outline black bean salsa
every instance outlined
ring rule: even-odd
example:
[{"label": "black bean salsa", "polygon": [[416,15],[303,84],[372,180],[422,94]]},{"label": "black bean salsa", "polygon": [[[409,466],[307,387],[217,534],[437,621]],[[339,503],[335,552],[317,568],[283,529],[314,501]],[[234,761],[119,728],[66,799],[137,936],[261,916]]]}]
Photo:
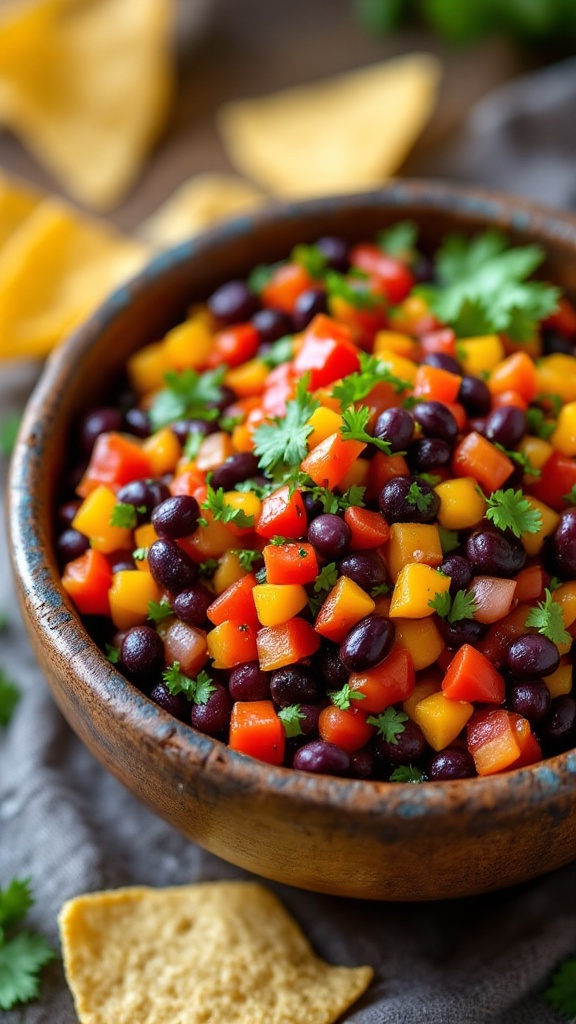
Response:
[{"label": "black bean salsa", "polygon": [[368,241],[351,244],[334,235],[296,246],[280,263],[255,267],[246,280],[228,280],[167,334],[129,358],[125,386],[111,404],[88,411],[79,427],[79,449],[58,514],[62,584],[100,647],[134,685],[176,718],[256,759],[309,772],[409,783],[490,775],[530,764],[576,746],[573,639],[576,635],[576,308],[558,289],[531,276],[545,255],[534,245],[512,247],[498,232],[448,237],[431,257],[419,251],[416,225],[402,221]]}]

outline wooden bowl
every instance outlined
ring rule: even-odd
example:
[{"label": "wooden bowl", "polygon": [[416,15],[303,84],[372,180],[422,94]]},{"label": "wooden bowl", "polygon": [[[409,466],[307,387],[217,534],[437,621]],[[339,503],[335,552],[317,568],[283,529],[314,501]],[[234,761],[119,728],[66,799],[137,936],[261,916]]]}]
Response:
[{"label": "wooden bowl", "polygon": [[104,397],[119,368],[136,348],[161,336],[194,300],[204,298],[223,280],[246,274],[255,264],[280,259],[297,243],[333,233],[363,239],[398,219],[411,218],[420,224],[423,245],[433,247],[450,230],[473,232],[495,225],[517,243],[540,242],[549,254],[542,272],[576,295],[576,218],[482,191],[421,182],[399,182],[373,194],[280,206],[233,221],[156,258],[138,278],[118,291],[51,359],[28,407],[13,460],[9,490],[11,539],[18,592],[32,645],[57,702],[74,730],[94,755],[144,803],[190,839],[214,853],[261,876],[311,890],[359,898],[412,901],[464,896],[518,883],[558,867],[576,858],[576,751],[567,752],[530,767],[487,778],[417,785],[370,782],[312,775],[270,766],[246,757],[176,721],[125,680],[90,639],[60,585],[54,545],[55,490],[66,463],[67,440],[80,413]]}]

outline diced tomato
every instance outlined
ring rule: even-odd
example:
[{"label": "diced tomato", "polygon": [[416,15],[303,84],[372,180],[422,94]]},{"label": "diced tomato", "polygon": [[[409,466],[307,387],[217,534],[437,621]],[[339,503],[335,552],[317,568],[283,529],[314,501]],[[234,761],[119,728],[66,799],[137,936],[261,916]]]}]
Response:
[{"label": "diced tomato", "polygon": [[231,367],[237,367],[254,357],[259,346],[260,338],[258,331],[251,323],[241,323],[221,330],[215,335],[213,350],[208,361],[209,367],[218,367],[224,363]]},{"label": "diced tomato", "polygon": [[442,682],[442,690],[449,699],[462,701],[500,704],[504,701],[505,693],[505,686],[504,679],[487,658],[469,644],[464,644],[455,654],[447,668],[445,676]]},{"label": "diced tomato", "polygon": [[293,362],[294,373],[298,377],[310,374],[310,386],[312,390],[326,386],[359,369],[359,351],[352,341],[350,331],[343,325],[323,314],[317,314],[305,330],[302,345]]},{"label": "diced tomato", "polygon": [[62,585],[73,600],[80,614],[110,616],[109,592],[113,578],[110,565],[105,555],[95,549],[88,549],[83,555],[67,564],[62,579]]},{"label": "diced tomato", "polygon": [[306,513],[301,493],[297,489],[290,494],[289,486],[284,486],[263,499],[261,512],[255,529],[257,534],[268,539],[278,536],[290,538],[300,538],[306,533],[307,527]]},{"label": "diced tomato", "polygon": [[267,582],[271,584],[297,584],[303,585],[315,582],[319,572],[318,562],[316,552],[311,544],[303,542],[298,544],[266,545],[263,550]]},{"label": "diced tomato", "polygon": [[257,701],[243,702],[239,701],[234,703],[231,716],[229,736],[229,745],[232,749],[250,756],[269,764],[281,765],[284,759],[285,735],[284,727],[271,701]]},{"label": "diced tomato", "polygon": [[412,289],[414,282],[414,277],[406,264],[386,254],[377,245],[369,243],[361,243],[352,248],[350,254],[350,261],[351,265],[378,279],[390,304],[395,305],[405,299]]},{"label": "diced tomato", "polygon": [[82,497],[86,497],[98,484],[104,484],[115,490],[136,479],[144,479],[153,475],[150,458],[135,438],[115,432],[101,434],[97,437],[87,469],[76,492]]},{"label": "diced tomato", "polygon": [[329,705],[320,711],[318,726],[320,736],[324,741],[333,743],[349,753],[354,753],[366,745],[374,734],[375,730],[374,726],[367,724],[363,709],[352,707],[348,709],[342,709],[333,705]]}]

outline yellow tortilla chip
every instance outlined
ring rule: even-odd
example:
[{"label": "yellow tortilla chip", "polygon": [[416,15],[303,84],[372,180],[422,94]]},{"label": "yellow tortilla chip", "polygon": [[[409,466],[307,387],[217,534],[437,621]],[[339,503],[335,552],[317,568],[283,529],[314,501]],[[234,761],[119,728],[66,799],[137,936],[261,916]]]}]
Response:
[{"label": "yellow tortilla chip", "polygon": [[373,977],[371,967],[332,967],[315,956],[300,929],[272,893],[257,883],[219,882],[164,889],[134,888],[82,896],[65,904],[59,920],[66,973],[81,1024],[331,1024],[364,992]]},{"label": "yellow tortilla chip", "polygon": [[0,122],[10,127],[74,197],[87,204],[103,208],[119,200],[138,172],[144,158],[163,123],[172,90],[170,39],[172,0],[31,0],[23,4],[9,4],[0,16]]},{"label": "yellow tortilla chip", "polygon": [[245,212],[263,203],[266,198],[262,192],[243,179],[232,175],[215,173],[207,173],[197,175],[183,183],[167,201],[141,225],[140,234],[153,244],[163,247],[170,246],[198,233],[211,225],[228,217]]},{"label": "yellow tortilla chip", "polygon": [[434,106],[440,74],[440,63],[430,54],[412,54],[350,72],[341,76],[256,99],[232,102],[221,109],[218,124],[230,159],[241,172],[275,193],[285,196],[298,197],[359,191],[379,185],[400,166],[428,119]]},{"label": "yellow tortilla chip", "polygon": [[70,206],[58,200],[49,198],[41,201],[9,239],[0,252],[0,359],[42,357],[69,331],[93,311],[111,289],[131,275],[141,266],[147,255],[147,250],[143,245],[124,238],[106,224],[80,216]]},{"label": "yellow tortilla chip", "polygon": [[0,172],[0,252],[10,237],[20,226],[35,208],[42,197],[29,186],[6,177]]}]

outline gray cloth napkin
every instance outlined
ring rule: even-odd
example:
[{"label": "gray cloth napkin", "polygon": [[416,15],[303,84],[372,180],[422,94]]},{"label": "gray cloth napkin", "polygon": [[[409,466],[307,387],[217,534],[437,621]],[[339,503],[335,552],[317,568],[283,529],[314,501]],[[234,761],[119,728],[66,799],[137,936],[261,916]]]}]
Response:
[{"label": "gray cloth napkin", "polygon": [[[540,996],[557,962],[576,953],[576,864],[523,886],[488,896],[451,902],[405,905],[355,902],[308,893],[267,882],[292,912],[321,956],[336,964],[372,964],[376,979],[363,999],[341,1019],[356,1024],[557,1024],[561,1019]],[[0,885],[17,876],[31,876],[37,902],[30,915],[30,924],[45,933],[58,949],[56,918],[63,901],[81,892],[135,884],[166,885],[249,876],[191,844],[140,805],[81,746],[56,709],[33,658],[14,605],[6,545],[0,541],[0,609],[10,610],[10,629],[0,637],[0,663],[22,688],[23,696],[10,728],[0,731]],[[496,99],[485,99],[471,118],[469,128],[451,163],[438,170],[448,176],[470,177],[562,205],[574,202],[576,195],[576,61],[500,91]],[[8,1024],[76,1024],[76,1016],[59,961],[43,970],[40,1000],[1,1017]],[[23,403],[34,372],[4,367],[0,369],[0,416]]]}]

